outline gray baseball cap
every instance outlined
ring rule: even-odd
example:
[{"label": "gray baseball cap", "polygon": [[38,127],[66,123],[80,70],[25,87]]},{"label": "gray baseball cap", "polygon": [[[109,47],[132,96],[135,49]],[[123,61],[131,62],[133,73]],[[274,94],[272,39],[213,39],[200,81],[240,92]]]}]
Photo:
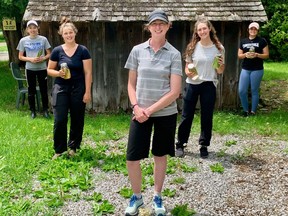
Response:
[{"label": "gray baseball cap", "polygon": [[153,21],[157,20],[161,20],[167,23],[169,23],[168,17],[164,11],[160,9],[157,9],[152,12],[151,13],[148,18],[148,22],[150,25]]}]

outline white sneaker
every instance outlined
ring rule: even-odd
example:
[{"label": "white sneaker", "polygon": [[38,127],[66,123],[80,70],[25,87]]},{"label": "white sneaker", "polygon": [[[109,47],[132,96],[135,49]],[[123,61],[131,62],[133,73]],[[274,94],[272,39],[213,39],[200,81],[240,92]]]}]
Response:
[{"label": "white sneaker", "polygon": [[162,203],[162,198],[159,196],[155,196],[153,200],[153,206],[155,213],[156,216],[165,216],[166,214],[166,210]]},{"label": "white sneaker", "polygon": [[143,204],[143,199],[141,195],[141,198],[137,198],[137,196],[135,195],[133,195],[130,200],[129,205],[126,209],[125,212],[125,216],[133,216],[138,214],[138,210],[140,206],[141,207],[144,203]]}]

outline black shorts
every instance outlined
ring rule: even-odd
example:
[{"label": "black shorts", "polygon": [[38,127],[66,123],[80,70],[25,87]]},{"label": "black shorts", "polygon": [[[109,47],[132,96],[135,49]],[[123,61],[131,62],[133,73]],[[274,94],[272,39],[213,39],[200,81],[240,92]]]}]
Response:
[{"label": "black shorts", "polygon": [[150,157],[149,156],[150,146],[150,142],[152,133],[152,129],[154,125],[154,128],[152,144],[152,154],[155,156],[162,156],[166,155],[175,156],[175,147],[174,147],[176,127],[177,123],[177,113],[169,116],[155,117],[150,117],[147,121],[143,123],[139,123],[138,121],[134,120],[131,121],[128,141],[126,157],[127,161],[135,161]]}]

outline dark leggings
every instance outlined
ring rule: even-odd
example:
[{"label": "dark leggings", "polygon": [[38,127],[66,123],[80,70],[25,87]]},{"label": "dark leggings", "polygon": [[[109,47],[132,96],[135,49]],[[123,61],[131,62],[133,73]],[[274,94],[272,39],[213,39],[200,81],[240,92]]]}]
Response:
[{"label": "dark leggings", "polygon": [[189,137],[191,130],[192,124],[194,117],[196,106],[199,97],[200,98],[201,114],[201,133],[199,139],[199,144],[202,145],[209,146],[212,134],[213,116],[214,107],[216,99],[216,88],[212,82],[204,82],[197,85],[190,84],[186,84],[185,92],[184,94],[183,101],[184,101],[181,121],[178,130],[178,141],[176,147],[183,148],[183,144],[188,142]]},{"label": "dark leggings", "polygon": [[35,111],[35,105],[36,85],[36,78],[38,80],[41,95],[43,111],[48,109],[48,102],[47,83],[47,70],[41,70],[37,71],[27,70],[26,73],[28,85],[28,98],[29,106],[31,111]]}]

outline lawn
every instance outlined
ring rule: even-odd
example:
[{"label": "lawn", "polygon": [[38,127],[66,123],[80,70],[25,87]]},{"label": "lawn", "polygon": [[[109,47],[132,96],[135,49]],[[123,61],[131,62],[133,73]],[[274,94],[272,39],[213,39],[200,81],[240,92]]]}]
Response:
[{"label": "lawn", "polygon": [[[39,114],[36,119],[31,119],[27,103],[18,110],[15,108],[16,84],[11,75],[7,62],[0,62],[0,84],[1,88],[0,97],[0,136],[0,215],[61,215],[60,211],[64,204],[70,201],[88,200],[92,203],[94,215],[115,215],[115,207],[108,201],[103,200],[101,194],[89,194],[85,193],[93,188],[95,183],[91,170],[96,167],[105,172],[115,172],[127,175],[125,163],[125,141],[121,142],[126,137],[128,132],[130,115],[125,113],[111,114],[96,114],[86,115],[82,149],[75,158],[69,159],[66,155],[54,161],[50,160],[53,155],[53,119],[47,120]],[[242,118],[237,113],[229,111],[215,111],[213,133],[221,136],[231,134],[239,136],[256,137],[258,136],[276,140],[288,141],[288,116],[286,107],[277,106],[267,110],[259,111],[259,115],[249,118]],[[288,74],[288,63],[265,63],[264,83],[269,83],[270,92],[276,87],[279,81],[287,86]],[[191,134],[199,134],[199,115],[197,113]],[[126,188],[119,188],[120,192],[125,199],[131,195],[131,191]],[[174,167],[176,159],[170,159],[167,167]],[[120,140],[120,144],[112,147],[106,143],[119,141]],[[151,170],[149,166],[143,175],[151,175]],[[286,100],[285,92],[277,93],[285,95],[281,99]],[[212,168],[223,171],[218,166]],[[185,169],[190,168],[182,164]],[[110,153],[106,154],[109,149]]]}]

